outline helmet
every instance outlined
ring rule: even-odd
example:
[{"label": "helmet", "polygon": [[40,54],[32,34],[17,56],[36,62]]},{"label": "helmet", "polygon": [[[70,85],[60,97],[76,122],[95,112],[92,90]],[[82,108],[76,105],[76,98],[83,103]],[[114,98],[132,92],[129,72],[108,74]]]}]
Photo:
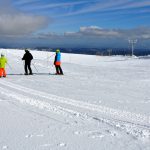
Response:
[{"label": "helmet", "polygon": [[59,53],[61,51],[58,49],[57,48],[56,53]]}]

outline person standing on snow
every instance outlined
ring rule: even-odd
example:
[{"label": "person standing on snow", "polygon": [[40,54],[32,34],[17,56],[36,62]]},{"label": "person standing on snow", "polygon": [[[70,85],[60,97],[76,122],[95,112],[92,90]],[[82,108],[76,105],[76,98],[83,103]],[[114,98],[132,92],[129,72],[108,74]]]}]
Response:
[{"label": "person standing on snow", "polygon": [[57,49],[56,51],[55,60],[54,58],[54,63],[56,70],[56,75],[63,75],[63,72],[61,66],[61,54],[59,49]]},{"label": "person standing on snow", "polygon": [[25,70],[25,75],[28,75],[28,69],[29,71],[29,75],[32,75],[31,62],[31,61],[33,58],[32,54],[26,49],[25,52],[24,56],[23,56],[22,60],[25,60],[24,68]]},{"label": "person standing on snow", "polygon": [[5,54],[1,54],[0,61],[0,79],[3,75],[3,77],[6,77],[6,74],[5,67],[7,63],[7,58],[3,55]]}]

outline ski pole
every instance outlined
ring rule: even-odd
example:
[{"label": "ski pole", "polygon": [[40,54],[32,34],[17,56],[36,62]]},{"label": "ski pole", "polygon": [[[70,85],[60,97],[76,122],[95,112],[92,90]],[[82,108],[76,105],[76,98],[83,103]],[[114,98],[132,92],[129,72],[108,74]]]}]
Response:
[{"label": "ski pole", "polygon": [[38,71],[34,63],[32,63],[32,64],[37,72],[38,74]]},{"label": "ski pole", "polygon": [[7,63],[8,67],[13,71],[13,70],[9,63]]},{"label": "ski pole", "polygon": [[49,56],[48,59],[55,55],[54,53],[53,55]]}]

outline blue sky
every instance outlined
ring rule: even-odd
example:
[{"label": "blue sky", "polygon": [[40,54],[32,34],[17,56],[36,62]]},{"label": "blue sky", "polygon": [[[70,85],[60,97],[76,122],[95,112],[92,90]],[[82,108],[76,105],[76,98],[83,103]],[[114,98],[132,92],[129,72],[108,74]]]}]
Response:
[{"label": "blue sky", "polygon": [[6,0],[0,3],[0,45],[7,45],[30,46],[37,47],[35,46],[68,47],[124,47],[128,47],[128,39],[138,39],[137,47],[148,48],[150,47],[150,0]]}]

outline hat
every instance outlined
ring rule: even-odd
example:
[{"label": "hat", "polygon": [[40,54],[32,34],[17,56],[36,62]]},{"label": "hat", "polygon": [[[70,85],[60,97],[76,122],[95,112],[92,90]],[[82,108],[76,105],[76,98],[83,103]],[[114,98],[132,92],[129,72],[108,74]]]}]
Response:
[{"label": "hat", "polygon": [[1,56],[4,56],[3,52],[2,54],[1,52]]},{"label": "hat", "polygon": [[57,48],[56,53],[59,53],[61,51],[58,49]]},{"label": "hat", "polygon": [[28,52],[28,49],[25,49],[25,52]]}]

